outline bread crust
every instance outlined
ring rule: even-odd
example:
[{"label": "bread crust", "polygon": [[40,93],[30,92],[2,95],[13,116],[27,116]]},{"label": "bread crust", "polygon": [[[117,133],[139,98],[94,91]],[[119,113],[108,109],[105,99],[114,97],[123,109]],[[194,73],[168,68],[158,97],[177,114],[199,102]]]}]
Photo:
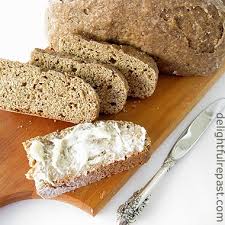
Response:
[{"label": "bread crust", "polygon": [[[86,174],[82,174],[78,176],[73,176],[67,177],[61,180],[54,182],[54,186],[48,183],[43,184],[41,187],[37,187],[37,193],[43,198],[52,198],[67,192],[72,191],[78,188],[98,181],[104,178],[109,177],[115,174],[125,171],[143,164],[147,162],[151,155],[151,141],[149,136],[147,134],[145,144],[143,151],[134,153],[129,156],[124,160],[116,161],[107,165],[99,165],[97,166]],[[52,138],[52,137],[64,135],[71,131],[73,128],[72,126],[61,131],[54,132],[45,136],[33,138],[23,143],[24,148],[28,155],[29,152],[29,148],[33,140],[40,140],[44,141]],[[126,123],[127,124],[133,124],[133,123],[122,121],[117,121],[117,123],[122,124]],[[28,156],[30,166],[33,168],[34,163]],[[105,122],[111,122],[110,120]]]},{"label": "bread crust", "polygon": [[81,0],[79,1],[64,1],[64,3],[56,3],[51,6],[49,12],[49,35],[51,43],[56,40],[58,35],[66,35],[69,33],[89,34],[96,39],[113,42],[121,44],[128,44],[136,47],[153,56],[156,60],[161,72],[170,74],[181,75],[206,75],[212,73],[216,70],[224,63],[225,53],[225,5],[224,1],[218,0],[170,0],[166,1],[150,0],[146,1],[136,0],[100,0],[96,1],[88,0]]}]

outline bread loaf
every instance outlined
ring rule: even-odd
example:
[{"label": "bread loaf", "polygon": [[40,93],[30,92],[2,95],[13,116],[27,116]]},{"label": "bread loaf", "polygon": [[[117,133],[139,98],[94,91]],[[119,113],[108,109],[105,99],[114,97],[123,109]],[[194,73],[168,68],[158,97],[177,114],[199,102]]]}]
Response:
[{"label": "bread loaf", "polygon": [[97,181],[115,174],[129,169],[144,163],[150,158],[150,140],[144,128],[130,122],[106,121],[99,121],[93,124],[89,123],[80,124],[70,128],[41,137],[37,137],[27,141],[23,144],[26,151],[29,162],[31,168],[27,174],[27,178],[35,181],[37,192],[42,198],[51,198]]},{"label": "bread loaf", "polygon": [[129,91],[128,95],[134,97],[143,98],[151,96],[154,92],[157,84],[158,74],[158,69],[156,64],[152,58],[145,54],[131,47],[127,46],[112,45],[107,43],[97,42],[86,37],[75,35],[68,35],[60,37],[58,41],[54,43],[53,47],[56,51],[63,52],[74,55],[76,58],[78,57],[84,60],[88,59],[93,60],[97,62],[109,64],[120,70],[128,82],[129,87]]},{"label": "bread loaf", "polygon": [[224,1],[218,0],[169,0],[165,1],[161,0],[100,0],[96,1],[90,0],[83,0],[75,1],[68,0],[64,1],[54,1],[49,10],[49,33],[50,41],[54,43],[59,35],[71,33],[88,34],[97,39],[122,44],[129,44],[136,47],[153,56],[156,60],[160,70],[165,73],[181,75],[206,75],[211,73],[218,69],[224,61],[225,53],[225,5]]},{"label": "bread loaf", "polygon": [[11,111],[39,116],[54,119],[67,121],[77,123],[87,121],[87,122],[95,120],[98,116],[99,110],[99,100],[98,96],[92,87],[81,79],[77,77],[69,77],[54,71],[43,72],[40,68],[34,66],[6,60],[0,60],[0,108],[4,110]]},{"label": "bread loaf", "polygon": [[125,104],[127,99],[128,89],[128,85],[126,80],[120,72],[112,67],[106,65],[89,62],[78,61],[74,56],[60,54],[48,49],[47,50],[35,49],[32,53],[31,60],[31,64],[41,67],[43,69],[50,69],[55,70],[59,72],[65,73],[70,76],[77,76],[81,78],[86,82],[90,84],[96,91],[99,96],[100,100],[100,112],[108,114],[112,114],[120,112],[123,108]]}]

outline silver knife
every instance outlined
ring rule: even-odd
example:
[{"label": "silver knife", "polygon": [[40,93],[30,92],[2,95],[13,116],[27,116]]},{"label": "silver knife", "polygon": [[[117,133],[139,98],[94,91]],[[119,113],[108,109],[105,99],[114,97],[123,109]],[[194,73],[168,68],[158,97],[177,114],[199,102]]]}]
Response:
[{"label": "silver knife", "polygon": [[164,175],[182,158],[190,151],[207,129],[212,123],[216,118],[217,114],[225,110],[225,98],[216,101],[210,105],[198,115],[180,136],[175,144],[172,148],[165,160],[162,166],[149,182],[142,188],[134,193],[128,200],[128,201],[123,204],[118,208],[117,213],[117,225],[127,225],[136,221],[137,216],[141,213],[143,209],[148,203],[153,189],[159,182]]}]

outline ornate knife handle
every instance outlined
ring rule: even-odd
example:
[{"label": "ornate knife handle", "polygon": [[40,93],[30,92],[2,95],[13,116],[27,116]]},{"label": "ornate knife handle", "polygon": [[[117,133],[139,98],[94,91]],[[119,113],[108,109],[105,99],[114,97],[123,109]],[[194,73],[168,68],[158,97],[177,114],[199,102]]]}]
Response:
[{"label": "ornate knife handle", "polygon": [[137,217],[141,212],[143,208],[147,205],[153,188],[158,184],[161,179],[176,163],[176,161],[182,158],[189,152],[212,123],[216,118],[217,112],[222,112],[225,108],[225,98],[217,100],[201,112],[191,123],[184,131],[179,138],[169,153],[167,157],[162,166],[152,179],[141,189],[133,194],[133,196],[126,202],[120,206],[117,212],[118,225],[126,225],[135,221]]},{"label": "ornate knife handle", "polygon": [[170,155],[164,162],[162,166],[154,176],[144,187],[137,191],[123,204],[118,208],[117,213],[117,224],[120,225],[127,225],[136,221],[137,215],[138,217],[144,208],[149,202],[152,190],[159,182],[164,175],[175,165],[176,162]]}]

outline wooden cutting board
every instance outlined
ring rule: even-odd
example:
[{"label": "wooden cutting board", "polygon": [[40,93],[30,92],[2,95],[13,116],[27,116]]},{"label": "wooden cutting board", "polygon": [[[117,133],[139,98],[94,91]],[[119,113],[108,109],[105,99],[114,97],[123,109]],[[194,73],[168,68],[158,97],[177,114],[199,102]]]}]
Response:
[{"label": "wooden cutting board", "polygon": [[[216,74],[208,77],[188,77],[160,76],[158,87],[154,95],[146,100],[139,101],[132,99],[129,100],[125,111],[113,116],[106,116],[100,118],[103,119],[124,120],[131,121],[143,125],[148,131],[152,139],[152,152],[154,152],[160,144],[173,130],[209,89],[214,83],[224,72],[225,68],[221,68]],[[39,198],[36,194],[33,182],[26,180],[24,175],[29,168],[27,159],[21,143],[26,140],[39,135],[44,135],[50,132],[73,125],[68,123],[19,114],[0,111],[0,157],[1,161],[0,166],[0,206],[24,199]],[[74,204],[94,216],[117,192],[133,174],[137,168],[120,174],[119,174],[83,188],[78,189],[74,192],[68,193],[61,196],[56,199]]]}]

